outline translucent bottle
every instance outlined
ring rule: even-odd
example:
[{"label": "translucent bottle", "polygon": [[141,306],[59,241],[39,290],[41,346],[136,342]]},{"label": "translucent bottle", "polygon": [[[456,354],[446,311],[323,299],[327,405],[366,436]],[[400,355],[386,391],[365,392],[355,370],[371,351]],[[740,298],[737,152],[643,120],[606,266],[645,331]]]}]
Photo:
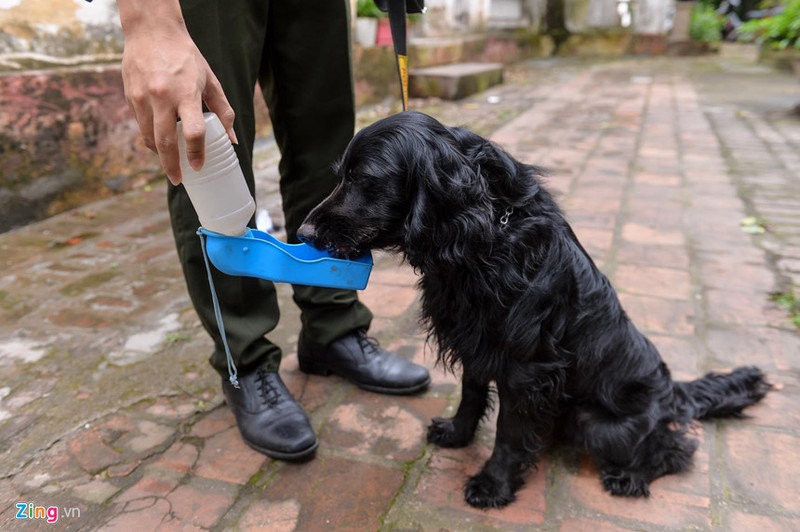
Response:
[{"label": "translucent bottle", "polygon": [[239,236],[246,232],[248,222],[254,214],[255,203],[250,193],[233,147],[224,128],[216,114],[212,113],[204,113],[205,127],[205,161],[203,166],[198,172],[190,166],[186,153],[186,145],[182,129],[182,124],[178,121],[178,143],[183,184],[198,215],[201,225],[207,230],[231,236]]}]

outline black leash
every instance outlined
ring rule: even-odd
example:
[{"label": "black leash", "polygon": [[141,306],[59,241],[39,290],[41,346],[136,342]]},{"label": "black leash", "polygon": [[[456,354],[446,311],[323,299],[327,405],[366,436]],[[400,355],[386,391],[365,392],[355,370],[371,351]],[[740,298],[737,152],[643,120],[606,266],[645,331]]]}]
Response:
[{"label": "black leash", "polygon": [[408,68],[406,22],[406,14],[421,13],[425,12],[424,0],[375,0],[377,7],[388,14],[396,59],[401,90],[402,108],[407,111],[408,101]]}]

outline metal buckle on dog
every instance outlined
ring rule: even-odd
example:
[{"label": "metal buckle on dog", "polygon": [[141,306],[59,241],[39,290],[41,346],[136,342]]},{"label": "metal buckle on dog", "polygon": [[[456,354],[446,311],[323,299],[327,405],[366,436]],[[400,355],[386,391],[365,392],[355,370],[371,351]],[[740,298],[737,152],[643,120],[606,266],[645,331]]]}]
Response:
[{"label": "metal buckle on dog", "polygon": [[507,225],[509,221],[510,215],[514,212],[514,208],[510,206],[508,207],[507,207],[504,213],[501,217],[499,222],[501,227],[503,227]]}]

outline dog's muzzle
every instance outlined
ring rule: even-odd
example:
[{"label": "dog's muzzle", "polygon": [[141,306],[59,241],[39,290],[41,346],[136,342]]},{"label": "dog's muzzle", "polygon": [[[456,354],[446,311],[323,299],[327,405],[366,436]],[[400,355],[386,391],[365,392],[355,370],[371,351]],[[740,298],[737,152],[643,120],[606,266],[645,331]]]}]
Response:
[{"label": "dog's muzzle", "polygon": [[309,224],[304,223],[297,229],[297,237],[300,242],[313,246],[316,235],[316,228]]}]

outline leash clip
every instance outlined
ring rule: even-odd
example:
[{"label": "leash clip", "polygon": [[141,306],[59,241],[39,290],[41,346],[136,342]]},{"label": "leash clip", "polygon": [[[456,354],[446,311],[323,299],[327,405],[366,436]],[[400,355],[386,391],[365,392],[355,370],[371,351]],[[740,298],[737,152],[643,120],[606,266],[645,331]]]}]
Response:
[{"label": "leash clip", "polygon": [[512,206],[508,206],[510,207],[507,207],[504,213],[501,217],[499,222],[501,227],[503,227],[507,225],[509,221],[510,215],[514,213],[514,209]]}]

